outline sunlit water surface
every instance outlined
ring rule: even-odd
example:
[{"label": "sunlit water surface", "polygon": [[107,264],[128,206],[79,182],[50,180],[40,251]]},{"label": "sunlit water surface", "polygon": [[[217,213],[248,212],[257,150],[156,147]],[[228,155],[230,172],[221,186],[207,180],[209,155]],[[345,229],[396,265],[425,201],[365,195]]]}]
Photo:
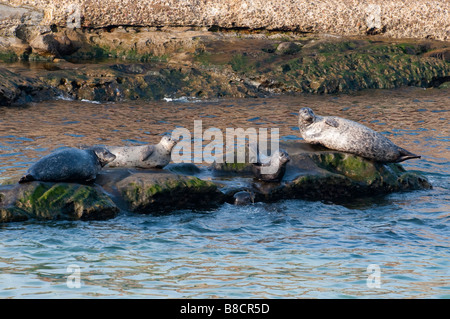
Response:
[{"label": "sunlit water surface", "polygon": [[[34,161],[60,147],[98,144],[111,145],[134,145],[157,142],[161,135],[181,126],[193,131],[194,120],[202,120],[203,128],[279,128],[282,140],[298,140],[297,113],[301,106],[311,106],[317,114],[342,116],[362,123],[383,133],[396,143],[411,151],[422,155],[422,159],[403,163],[406,169],[422,172],[434,186],[432,190],[397,193],[382,197],[357,199],[345,205],[316,201],[288,200],[270,204],[260,203],[245,207],[226,204],[212,211],[178,211],[166,216],[143,215],[121,212],[117,218],[105,221],[31,221],[0,225],[0,298],[77,298],[81,297],[164,298],[450,298],[450,164],[449,129],[450,91],[406,88],[387,91],[368,91],[352,95],[324,96],[279,96],[255,99],[198,101],[185,99],[154,102],[98,103],[61,100],[35,104],[17,108],[0,108],[0,182],[23,174]],[[380,286],[367,278],[373,273],[367,271],[368,265],[376,265],[380,271]],[[75,282],[71,276],[78,268],[81,281],[80,287],[70,288]]]}]

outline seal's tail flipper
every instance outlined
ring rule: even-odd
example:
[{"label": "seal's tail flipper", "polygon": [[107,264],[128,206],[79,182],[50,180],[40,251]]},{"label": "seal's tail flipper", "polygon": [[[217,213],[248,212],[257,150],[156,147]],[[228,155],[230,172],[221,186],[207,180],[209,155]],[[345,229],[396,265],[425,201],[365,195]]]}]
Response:
[{"label": "seal's tail flipper", "polygon": [[400,149],[400,155],[401,155],[397,160],[397,162],[402,162],[406,160],[417,158],[421,158],[421,156],[419,155],[414,154],[404,149]]},{"label": "seal's tail flipper", "polygon": [[26,175],[25,175],[22,177],[21,178],[19,181],[19,183],[23,183],[30,182],[35,180],[33,176],[29,174],[28,174]]}]

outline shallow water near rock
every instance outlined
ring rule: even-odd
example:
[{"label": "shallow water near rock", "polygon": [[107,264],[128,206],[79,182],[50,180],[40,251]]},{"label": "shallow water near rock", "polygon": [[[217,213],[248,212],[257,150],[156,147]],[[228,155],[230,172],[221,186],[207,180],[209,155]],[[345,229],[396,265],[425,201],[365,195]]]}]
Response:
[{"label": "shallow water near rock", "polygon": [[[123,211],[115,218],[105,221],[29,221],[0,225],[0,298],[77,298],[81,297],[124,298],[398,298],[450,298],[450,214],[449,115],[450,95],[448,90],[406,88],[397,90],[365,91],[350,95],[304,95],[232,100],[193,100],[185,99],[150,102],[97,103],[62,100],[33,104],[18,108],[0,108],[0,182],[20,176],[34,161],[60,147],[97,144],[114,145],[154,143],[177,127],[184,127],[193,132],[194,120],[203,120],[203,130],[210,128],[279,128],[282,141],[300,140],[297,125],[297,112],[300,107],[309,106],[319,115],[335,115],[355,120],[383,133],[396,143],[412,152],[422,155],[422,159],[401,163],[408,170],[419,171],[429,179],[434,189],[355,199],[341,205],[319,201],[290,200],[244,206],[234,206],[226,203],[217,208],[204,211],[179,210],[169,215],[142,215]],[[379,289],[368,284],[368,265],[378,265],[381,272]],[[70,288],[70,277],[74,269],[80,269],[80,288]]]}]

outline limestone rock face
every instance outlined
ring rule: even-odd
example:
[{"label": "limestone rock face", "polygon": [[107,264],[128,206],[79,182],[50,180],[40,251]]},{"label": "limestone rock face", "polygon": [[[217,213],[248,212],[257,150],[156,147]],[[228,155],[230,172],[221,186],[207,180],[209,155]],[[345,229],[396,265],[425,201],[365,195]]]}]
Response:
[{"label": "limestone rock face", "polygon": [[85,185],[66,183],[56,183],[30,182],[32,183],[0,186],[0,222],[6,222],[21,221],[30,219],[45,220],[102,220],[112,218],[116,216],[119,210],[110,198],[101,191],[94,187]]},{"label": "limestone rock face", "polygon": [[[154,27],[187,26],[261,29],[324,33],[340,35],[380,34],[392,37],[430,38],[440,40],[449,40],[450,2],[438,0],[409,0],[407,4],[400,0],[385,1],[375,0],[368,2],[364,0],[326,0],[316,1],[298,0],[281,2],[277,0],[206,0],[202,1],[192,0],[144,0],[140,1],[128,0],[117,1],[113,0],[96,1],[90,0],[9,0],[7,3],[20,8],[6,10],[10,12],[15,10],[16,14],[28,16],[33,14],[41,17],[41,24],[75,27],[101,27],[125,25],[130,26],[150,26]],[[4,20],[10,21],[14,20],[14,14],[5,14]]]}]

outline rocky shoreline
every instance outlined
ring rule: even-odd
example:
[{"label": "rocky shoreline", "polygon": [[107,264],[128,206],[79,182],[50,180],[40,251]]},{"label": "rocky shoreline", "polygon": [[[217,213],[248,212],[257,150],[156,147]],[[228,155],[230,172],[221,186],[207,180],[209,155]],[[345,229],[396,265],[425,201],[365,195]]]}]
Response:
[{"label": "rocky shoreline", "polygon": [[[324,19],[317,10],[323,6],[340,7],[328,17],[336,24],[323,28],[317,23],[312,27],[283,16],[292,13],[281,11],[272,0],[261,4],[259,12],[251,9],[253,19],[244,11],[238,14],[237,9],[249,4],[245,1],[219,2],[209,3],[210,8],[217,7],[218,12],[206,12],[203,6],[195,6],[193,1],[174,2],[166,1],[159,7],[152,1],[143,1],[149,5],[128,3],[128,20],[110,7],[114,4],[107,1],[101,5],[89,1],[60,4],[42,0],[38,1],[9,1],[0,7],[0,105],[11,105],[59,98],[102,101],[115,101],[141,99],[156,100],[167,98],[181,98],[252,97],[276,93],[311,93],[316,94],[345,93],[366,89],[396,88],[401,86],[448,87],[450,80],[450,46],[448,40],[448,26],[435,26],[427,14],[444,17],[449,13],[432,1],[420,4],[414,2],[408,10],[395,1],[387,5],[374,1],[375,11],[383,17],[380,21],[366,12],[366,5],[358,2],[353,9],[346,28],[340,25],[346,21],[334,15],[348,13],[350,4],[346,2],[324,1],[308,11],[317,18]],[[389,5],[398,9],[404,19],[397,21],[404,29],[394,27],[394,22],[387,18]],[[70,14],[79,14],[80,20],[73,25],[67,22]],[[423,9],[423,15],[414,15],[415,23],[409,15],[416,9]],[[296,5],[305,10],[304,1],[294,1],[286,6]],[[272,21],[264,17],[270,12],[277,12]],[[425,26],[421,30],[430,34],[417,33],[420,25]],[[281,25],[281,21],[291,21],[292,25]],[[74,11],[63,11],[71,4]],[[228,19],[221,13],[229,11]],[[407,39],[404,30],[410,30]],[[359,23],[356,29],[349,27]]]},{"label": "rocky shoreline", "polygon": [[170,164],[164,169],[133,170],[127,169],[105,169],[98,176],[94,184],[86,185],[66,183],[33,182],[19,185],[14,179],[0,186],[0,223],[22,221],[30,219],[45,220],[103,220],[116,217],[121,211],[139,214],[167,214],[174,211],[186,209],[199,210],[212,209],[225,203],[234,203],[233,195],[241,191],[253,192],[256,202],[272,202],[288,199],[320,200],[343,203],[370,196],[385,195],[394,192],[430,189],[432,186],[426,178],[417,172],[405,171],[401,164],[383,164],[370,161],[357,156],[328,150],[301,142],[281,145],[289,152],[291,159],[286,168],[286,173],[281,182],[264,182],[254,179],[249,169],[249,164],[225,163],[202,167],[191,164]]},{"label": "rocky shoreline", "polygon": [[[261,96],[277,93],[307,93],[320,94],[347,93],[365,89],[389,89],[403,86],[436,87],[447,87],[450,80],[450,50],[445,43],[430,41],[395,41],[373,38],[332,38],[318,35],[306,37],[290,34],[263,35],[259,33],[228,33],[204,31],[152,31],[133,33],[123,27],[112,31],[63,31],[46,34],[47,39],[57,39],[61,34],[72,35],[71,42],[81,44],[70,55],[66,55],[50,46],[38,54],[34,51],[19,53],[0,54],[0,81],[0,105],[9,105],[60,98],[101,101],[146,100],[157,100],[182,97],[206,99],[221,97],[240,98]],[[160,45],[139,46],[140,40],[152,38],[161,40]],[[75,37],[86,37],[90,40],[79,40]],[[123,37],[119,45],[113,42]]]}]

